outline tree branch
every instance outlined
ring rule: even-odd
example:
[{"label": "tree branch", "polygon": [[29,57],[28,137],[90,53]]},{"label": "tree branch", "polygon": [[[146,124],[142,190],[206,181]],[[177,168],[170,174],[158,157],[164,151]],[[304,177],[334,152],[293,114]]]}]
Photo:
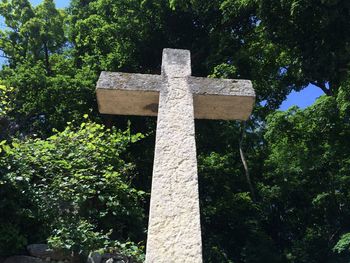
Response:
[{"label": "tree branch", "polygon": [[0,55],[1,58],[11,59],[12,58],[5,55]]},{"label": "tree branch", "polygon": [[246,122],[242,120],[240,130],[241,128],[241,135],[239,141],[239,150],[241,159],[245,172],[246,179],[251,193],[252,199],[254,201],[256,200],[255,196],[255,192],[252,184],[249,170],[248,166],[242,146],[245,133]]},{"label": "tree branch", "polygon": [[332,96],[333,95],[333,91],[332,93],[331,89],[327,89],[327,88],[324,82],[320,83],[317,81],[311,81],[310,83],[318,87],[328,96]]}]

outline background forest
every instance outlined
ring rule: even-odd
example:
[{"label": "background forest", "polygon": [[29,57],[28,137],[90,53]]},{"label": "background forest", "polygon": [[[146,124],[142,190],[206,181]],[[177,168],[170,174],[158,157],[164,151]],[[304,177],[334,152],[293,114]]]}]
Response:
[{"label": "background forest", "polygon": [[[193,76],[203,76],[252,79],[257,95],[255,110],[249,122],[196,120],[196,138],[198,151],[204,262],[335,263],[349,262],[350,256],[350,77],[350,1],[346,0],[104,0],[72,0],[68,9],[56,9],[53,0],[45,0],[35,8],[26,0],[1,0],[0,14],[5,20],[5,27],[0,30],[0,55],[7,60],[0,72],[0,255],[20,253],[29,243],[45,243],[86,255],[93,250],[113,248],[142,262],[144,256],[155,136],[156,118],[110,116],[98,114],[94,89],[99,73],[103,70],[159,74],[163,47],[191,49]],[[280,112],[277,108],[290,92],[302,90],[312,82],[325,93],[313,105],[303,110],[296,107]],[[243,166],[242,159],[247,161],[247,167]]]}]

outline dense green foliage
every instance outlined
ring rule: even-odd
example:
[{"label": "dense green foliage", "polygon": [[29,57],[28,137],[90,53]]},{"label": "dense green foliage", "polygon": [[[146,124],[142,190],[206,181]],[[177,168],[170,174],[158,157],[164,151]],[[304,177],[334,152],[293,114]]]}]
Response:
[{"label": "dense green foliage", "polygon": [[136,176],[133,164],[124,162],[121,156],[125,152],[128,145],[138,140],[142,136],[114,130],[106,130],[101,124],[87,123],[83,122],[79,128],[72,128],[71,124],[62,132],[57,132],[45,140],[39,139],[14,140],[9,144],[2,142],[3,155],[0,162],[1,180],[1,226],[0,231],[1,237],[8,242],[1,242],[0,251],[11,253],[27,242],[42,241],[46,235],[52,245],[85,254],[94,249],[106,249],[113,244],[112,240],[142,239],[144,213],[142,207],[142,201],[145,195],[143,191],[137,190],[131,186],[132,178]]},{"label": "dense green foliage", "polygon": [[[269,116],[267,123],[268,127],[265,137],[269,144],[269,154],[265,162],[265,178],[268,184],[264,183],[260,187],[265,197],[269,199],[269,207],[265,207],[269,213],[269,222],[274,229],[273,234],[277,237],[278,243],[287,251],[287,255],[295,261],[303,257],[309,262],[342,262],[332,253],[330,244],[335,245],[339,237],[339,232],[349,231],[348,221],[350,214],[349,198],[350,176],[349,140],[350,132],[349,111],[342,111],[342,101],[334,97],[322,97],[312,106],[303,111],[293,108],[286,112],[277,112]],[[337,244],[336,248],[338,252],[342,252]],[[319,249],[320,248],[329,246],[328,249]]]},{"label": "dense green foliage", "polygon": [[[57,10],[52,0],[45,0],[35,8],[27,0],[1,0],[0,15],[4,17],[6,27],[0,29],[0,55],[8,59],[0,72],[0,241],[0,254],[16,253],[30,242],[49,242],[51,246],[65,248],[81,254],[100,249],[120,251],[142,262],[146,236],[149,196],[154,146],[155,118],[101,116],[97,111],[94,89],[98,74],[103,70],[160,74],[161,52],[164,47],[191,49],[193,74],[199,76],[252,79],[257,95],[257,101],[253,115],[248,122],[196,121],[196,129],[200,179],[200,191],[204,262],[261,262],[296,263],[309,262],[346,263],[350,256],[350,83],[348,74],[350,62],[350,6],[347,0],[193,0],[189,1],[179,0],[73,0],[66,10]],[[285,112],[276,110],[290,92],[304,89],[311,82],[326,94],[305,110],[294,107]],[[243,167],[242,160],[246,160],[248,169]],[[93,121],[87,122],[85,113]]]}]

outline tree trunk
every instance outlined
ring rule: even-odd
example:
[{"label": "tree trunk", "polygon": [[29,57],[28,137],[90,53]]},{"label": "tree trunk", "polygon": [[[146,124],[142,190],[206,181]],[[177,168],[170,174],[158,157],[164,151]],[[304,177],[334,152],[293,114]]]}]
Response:
[{"label": "tree trunk", "polygon": [[239,141],[239,150],[242,163],[245,171],[245,175],[249,189],[250,189],[252,200],[254,201],[256,200],[255,196],[255,192],[252,184],[249,170],[248,166],[242,146],[245,133],[245,128],[246,124],[243,120],[243,122],[241,122],[241,128],[240,126],[241,131],[241,135]]}]

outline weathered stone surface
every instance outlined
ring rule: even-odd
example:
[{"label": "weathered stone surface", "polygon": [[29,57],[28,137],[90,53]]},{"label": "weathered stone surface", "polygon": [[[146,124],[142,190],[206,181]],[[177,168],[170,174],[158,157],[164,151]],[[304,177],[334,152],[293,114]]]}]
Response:
[{"label": "weathered stone surface", "polygon": [[[147,263],[184,262],[194,263],[202,262],[202,256],[198,188],[194,119],[193,102],[192,95],[186,77],[190,72],[181,70],[183,64],[172,64],[171,66],[163,65],[166,82],[162,85],[162,91],[160,95],[159,112],[157,123],[156,145],[152,184],[149,227],[148,233],[146,259]],[[176,61],[184,62],[190,60],[188,52],[179,52],[184,58]],[[164,64],[171,60],[165,50],[163,57]],[[180,73],[167,75],[169,70]],[[184,76],[180,77],[181,72]]]},{"label": "weathered stone surface", "polygon": [[252,110],[255,100],[255,95],[251,81],[247,80],[217,79],[189,77],[188,82],[193,95],[194,105],[194,115],[196,119],[212,119],[235,120],[247,120]]},{"label": "weathered stone surface", "polygon": [[91,252],[88,257],[87,259],[87,263],[101,263],[102,259],[102,255],[100,253],[96,252]]},{"label": "weathered stone surface", "polygon": [[161,75],[139,74],[135,73],[131,73],[111,72],[102,71],[96,86],[97,90],[102,89],[115,89],[136,91],[155,92],[159,92],[161,87],[160,85],[162,81]]},{"label": "weathered stone surface", "polygon": [[170,262],[183,263],[202,263],[202,257],[197,167],[194,122],[194,118],[213,119],[239,119],[244,120],[248,118],[253,106],[255,95],[251,82],[247,80],[222,80],[190,77],[191,71],[190,52],[186,50],[163,49],[162,76],[148,75],[102,72],[97,85],[97,96],[100,112],[109,114],[158,116],[154,165],[153,169],[152,188],[146,257],[146,263],[166,263]]},{"label": "weathered stone surface", "polygon": [[159,100],[159,94],[164,81],[165,69],[168,73],[167,77],[177,77],[183,74],[181,78],[186,78],[190,90],[193,95],[194,105],[194,118],[199,119],[220,119],[231,120],[235,119],[246,120],[249,116],[252,110],[255,99],[255,95],[251,81],[247,80],[216,79],[191,77],[190,61],[184,61],[184,66],[180,69],[176,69],[176,62],[181,62],[181,56],[177,57],[177,54],[170,49],[165,49],[163,58],[162,75],[134,74],[114,72],[102,72],[98,81],[96,91],[99,108],[100,112],[108,114],[151,116],[157,116]]},{"label": "weathered stone surface", "polygon": [[70,256],[70,255],[64,251],[62,250],[54,249],[50,249],[47,244],[32,244],[27,246],[27,250],[29,254],[29,255],[43,259],[47,259],[48,258],[52,260],[63,260],[71,257]]},{"label": "weathered stone surface", "polygon": [[[189,50],[171,49],[166,48],[163,50],[162,61],[162,76],[166,77],[167,78],[185,78],[191,76],[191,65],[190,52]],[[164,89],[164,86],[161,88]]]},{"label": "weathered stone surface", "polygon": [[158,111],[159,91],[161,85],[162,79],[161,75],[134,74],[113,72],[102,72],[98,81],[96,92],[100,112],[110,114],[127,115],[156,116]]},{"label": "weathered stone surface", "polygon": [[121,254],[117,253],[104,253],[106,254],[102,254],[102,263],[106,263],[109,259],[111,262],[118,263],[132,263],[133,261],[127,257]]},{"label": "weathered stone surface", "polygon": [[13,256],[8,258],[3,262],[6,263],[45,263],[44,261],[38,258],[29,256]]},{"label": "weathered stone surface", "polygon": [[27,248],[29,255],[36,257],[44,258],[49,257],[50,257],[50,254],[52,254],[52,250],[50,249],[49,248],[47,244],[30,244],[32,245],[28,245]]}]

